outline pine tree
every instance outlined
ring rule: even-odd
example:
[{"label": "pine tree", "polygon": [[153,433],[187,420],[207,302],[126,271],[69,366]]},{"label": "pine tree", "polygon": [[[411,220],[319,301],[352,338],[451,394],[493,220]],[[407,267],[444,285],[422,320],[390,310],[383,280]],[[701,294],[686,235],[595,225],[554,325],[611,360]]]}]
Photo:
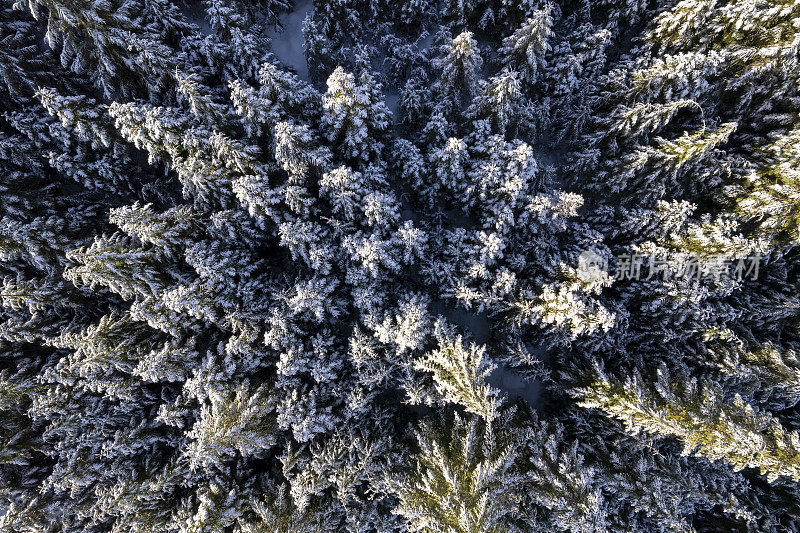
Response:
[{"label": "pine tree", "polygon": [[623,383],[607,377],[598,369],[592,382],[576,392],[581,395],[580,404],[586,407],[597,408],[622,421],[633,434],[641,432],[661,436],[674,436],[682,441],[685,454],[695,454],[713,460],[722,459],[737,469],[748,467],[759,468],[769,481],[775,481],[780,475],[798,480],[798,438],[796,434],[785,430],[774,417],[747,404],[737,395],[730,401],[725,399],[720,386],[712,382],[699,382],[678,373],[675,381],[663,365],[658,369],[655,384],[646,383],[640,375],[634,374]]},{"label": "pine tree", "polygon": [[125,299],[140,297],[156,296],[172,281],[177,278],[177,273],[172,274],[160,264],[156,253],[150,250],[138,249],[131,245],[130,240],[119,234],[97,238],[90,246],[70,252],[66,257],[76,265],[65,269],[64,277],[79,286],[105,286]]},{"label": "pine tree", "polygon": [[519,71],[527,82],[532,83],[537,79],[539,72],[545,65],[545,55],[550,49],[549,39],[552,33],[554,5],[548,3],[545,8],[536,12],[519,28],[511,35],[503,40],[503,46],[500,51],[504,58],[504,63],[513,69]]},{"label": "pine tree", "polygon": [[[682,194],[699,193],[720,184],[724,177],[725,167],[712,159],[720,154],[715,150],[717,146],[727,141],[736,128],[736,124],[724,124],[715,130],[707,133],[702,131],[692,135],[685,134],[674,140],[656,138],[657,147],[641,146],[625,156],[607,171],[598,171],[598,182],[603,179],[605,184],[598,186],[613,194],[619,191],[634,188],[650,191],[640,199],[645,206],[647,198],[660,199],[665,196],[672,197]],[[683,177],[692,174],[692,180],[687,183]],[[711,158],[711,164],[706,163]]]},{"label": "pine tree", "polygon": [[48,79],[46,72],[49,58],[44,58],[39,55],[36,44],[34,25],[27,21],[23,22],[10,6],[2,5],[0,13],[0,18],[4,22],[3,31],[0,35],[0,78],[4,94],[16,100],[24,101],[26,96],[34,92],[38,86],[44,84]]},{"label": "pine tree", "polygon": [[346,72],[339,66],[327,80],[328,91],[323,97],[323,127],[326,131],[327,138],[336,145],[340,145],[343,156],[349,159],[366,161],[380,155],[383,145],[379,140],[388,127],[390,112],[382,101],[381,86],[377,84],[371,75],[365,73],[361,76],[360,84],[356,85],[354,76]]},{"label": "pine tree", "polygon": [[473,92],[477,80],[478,72],[483,63],[478,45],[471,32],[465,31],[457,36],[449,43],[445,44],[440,47],[441,56],[433,61],[433,66],[441,71],[439,85],[444,93],[464,92],[469,93]]},{"label": "pine tree", "polygon": [[499,75],[479,84],[478,94],[464,115],[473,119],[489,119],[499,134],[504,135],[510,123],[516,118],[515,116],[519,111],[521,95],[521,86],[518,74],[513,71],[504,71]]},{"label": "pine tree", "polygon": [[300,512],[284,484],[265,496],[262,500],[255,500],[250,504],[257,518],[251,521],[246,521],[241,529],[241,533],[256,533],[267,530],[279,533],[334,533],[334,523],[321,506],[307,506]]},{"label": "pine tree", "polygon": [[794,166],[798,157],[794,143],[799,131],[794,130],[765,147],[762,153],[763,161],[758,161],[757,166],[746,175],[744,184],[736,193],[737,210],[742,216],[757,221],[758,234],[774,239],[780,244],[789,244],[795,242],[800,236],[797,223],[797,210],[798,204],[796,172]]},{"label": "pine tree", "polygon": [[253,164],[254,148],[245,146],[221,133],[213,133],[203,128],[195,127],[187,116],[174,109],[113,103],[109,111],[122,135],[136,146],[147,151],[151,163],[163,159],[175,170],[182,184],[185,197],[195,199],[200,205],[215,204],[226,206],[231,204],[230,182],[234,179],[254,171]]},{"label": "pine tree", "polygon": [[444,331],[439,336],[439,349],[426,353],[423,358],[415,362],[415,368],[432,373],[436,389],[444,402],[460,405],[468,412],[481,417],[489,423],[494,419],[501,404],[498,391],[485,384],[486,377],[496,368],[485,355],[485,348],[472,345],[465,347],[461,337],[450,338]]},{"label": "pine tree", "polygon": [[136,203],[132,205],[110,209],[110,221],[127,234],[136,237],[143,245],[150,245],[160,253],[171,259],[175,259],[183,253],[188,241],[192,240],[198,233],[204,216],[189,206],[176,206],[162,213],[156,212],[151,204],[143,205]]},{"label": "pine tree", "polygon": [[521,439],[521,451],[517,459],[524,481],[524,491],[532,502],[546,509],[549,515],[543,522],[549,527],[555,527],[561,530],[580,532],[605,531],[610,525],[606,516],[607,512],[595,479],[601,476],[584,463],[584,458],[578,448],[578,442],[570,442],[564,438],[563,428],[558,425],[550,426],[533,418],[525,424]]},{"label": "pine tree", "polygon": [[246,384],[242,384],[233,391],[210,395],[210,406],[203,406],[199,419],[187,435],[190,440],[187,456],[192,468],[214,464],[219,464],[224,459],[237,451],[245,456],[257,455],[274,446],[276,423],[271,413],[270,400],[264,386],[250,392]]},{"label": "pine tree", "polygon": [[488,427],[476,418],[466,420],[454,414],[449,424],[430,422],[423,424],[415,436],[419,452],[413,456],[409,471],[393,483],[393,491],[398,495],[399,503],[395,511],[407,520],[409,530],[414,532],[439,531],[475,532],[514,531],[513,521],[517,503],[521,497],[520,476],[513,473],[513,453],[510,443],[499,443]]},{"label": "pine tree", "polygon": [[[161,35],[151,25],[157,21],[145,15],[144,20],[139,19],[141,6],[134,2],[95,2],[88,6],[78,6],[58,0],[51,2],[32,0],[26,4],[34,18],[47,17],[46,39],[51,48],[61,47],[61,63],[78,73],[93,72],[98,85],[108,97],[118,91],[131,96],[144,91],[153,94],[168,87],[170,74],[179,63],[180,57],[162,41],[168,34]],[[143,81],[146,77],[151,80],[143,88]]]}]

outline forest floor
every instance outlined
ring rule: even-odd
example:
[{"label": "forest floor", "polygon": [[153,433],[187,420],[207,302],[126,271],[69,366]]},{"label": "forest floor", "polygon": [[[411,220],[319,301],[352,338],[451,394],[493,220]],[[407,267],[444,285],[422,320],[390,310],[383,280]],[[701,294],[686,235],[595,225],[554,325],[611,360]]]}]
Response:
[{"label": "forest floor", "polygon": [[281,14],[279,18],[280,26],[269,28],[265,34],[272,40],[272,51],[283,64],[294,69],[300,78],[308,82],[310,81],[309,72],[304,52],[303,22],[313,9],[313,0],[299,0],[294,6],[292,11]]}]

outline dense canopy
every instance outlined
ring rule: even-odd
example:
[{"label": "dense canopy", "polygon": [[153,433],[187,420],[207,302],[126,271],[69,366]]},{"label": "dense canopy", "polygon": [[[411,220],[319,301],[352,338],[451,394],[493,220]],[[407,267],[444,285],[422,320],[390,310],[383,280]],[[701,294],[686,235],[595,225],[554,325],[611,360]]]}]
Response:
[{"label": "dense canopy", "polygon": [[418,533],[799,531],[800,511],[800,0],[97,0],[0,0],[0,530],[12,532]]}]

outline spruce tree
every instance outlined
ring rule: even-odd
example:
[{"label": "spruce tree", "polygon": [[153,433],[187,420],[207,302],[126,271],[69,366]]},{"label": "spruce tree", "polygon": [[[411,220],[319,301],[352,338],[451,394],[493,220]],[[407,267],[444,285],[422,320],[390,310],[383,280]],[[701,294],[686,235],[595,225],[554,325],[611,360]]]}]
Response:
[{"label": "spruce tree", "polygon": [[798,129],[797,2],[683,0],[679,1],[343,0],[228,2],[0,0],[0,429],[0,529],[11,531],[117,532],[690,531],[794,531],[798,522],[798,339],[796,142]]}]

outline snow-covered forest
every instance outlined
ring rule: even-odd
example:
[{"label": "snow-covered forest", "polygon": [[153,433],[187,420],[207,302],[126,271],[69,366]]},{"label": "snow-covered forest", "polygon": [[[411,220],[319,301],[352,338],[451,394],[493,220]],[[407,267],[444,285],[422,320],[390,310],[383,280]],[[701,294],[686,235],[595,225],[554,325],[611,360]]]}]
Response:
[{"label": "snow-covered forest", "polygon": [[800,520],[800,0],[0,0],[0,530],[4,532],[228,533],[798,532]]}]

